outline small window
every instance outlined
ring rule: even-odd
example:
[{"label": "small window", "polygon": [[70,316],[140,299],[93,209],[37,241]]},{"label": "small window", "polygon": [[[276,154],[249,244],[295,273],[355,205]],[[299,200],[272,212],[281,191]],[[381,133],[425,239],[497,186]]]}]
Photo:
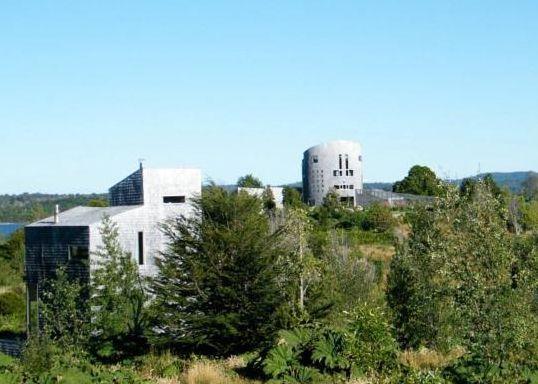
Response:
[{"label": "small window", "polygon": [[86,246],[69,245],[68,250],[68,256],[70,260],[88,260],[89,258],[89,250],[87,246]]},{"label": "small window", "polygon": [[312,158],[313,163],[318,163],[318,156],[316,155],[315,154]]},{"label": "small window", "polygon": [[340,186],[338,185],[334,185],[335,190],[336,189],[340,189]]},{"label": "small window", "polygon": [[143,232],[138,232],[138,264],[140,265],[144,265],[144,239]]},{"label": "small window", "polygon": [[185,196],[164,196],[163,199],[163,203],[185,203]]},{"label": "small window", "polygon": [[350,187],[349,185],[350,189],[354,189],[354,185],[350,185]]},{"label": "small window", "polygon": [[333,172],[333,176],[338,176],[338,172],[340,172],[338,170],[334,170]]},{"label": "small window", "polygon": [[362,161],[362,155],[359,155],[358,159],[361,163]]},{"label": "small window", "polygon": [[349,176],[353,176],[354,171],[352,170],[348,170],[348,172]]}]

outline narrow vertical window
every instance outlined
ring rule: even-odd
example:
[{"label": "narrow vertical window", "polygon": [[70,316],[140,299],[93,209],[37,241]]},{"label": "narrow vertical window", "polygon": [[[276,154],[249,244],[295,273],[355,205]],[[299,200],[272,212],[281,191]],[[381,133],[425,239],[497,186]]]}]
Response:
[{"label": "narrow vertical window", "polygon": [[138,232],[138,264],[140,265],[144,265],[144,253],[143,232]]},{"label": "narrow vertical window", "polygon": [[347,153],[345,156],[345,164],[346,170],[349,169],[349,161]]},{"label": "narrow vertical window", "polygon": [[339,158],[339,169],[342,169],[342,156],[340,153]]}]

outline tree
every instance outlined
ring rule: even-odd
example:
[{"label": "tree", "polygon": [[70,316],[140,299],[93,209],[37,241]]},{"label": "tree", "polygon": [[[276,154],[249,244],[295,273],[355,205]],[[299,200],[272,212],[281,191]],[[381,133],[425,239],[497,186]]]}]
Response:
[{"label": "tree", "polygon": [[301,195],[299,191],[295,188],[290,187],[286,185],[283,189],[283,204],[286,206],[294,208],[299,208],[303,206],[304,204],[302,201]]},{"label": "tree", "polygon": [[257,178],[251,174],[247,174],[247,175],[240,177],[237,181],[237,185],[238,187],[247,188],[263,188],[264,186],[260,179]]},{"label": "tree", "polygon": [[92,316],[93,333],[96,337],[97,353],[103,357],[120,357],[125,354],[140,352],[145,343],[144,332],[147,318],[144,306],[148,298],[137,265],[129,253],[122,249],[118,239],[118,226],[108,217],[104,217],[100,231],[102,239],[102,244],[94,254],[95,265],[92,272],[91,285],[92,296],[90,300],[93,311]]},{"label": "tree", "polygon": [[271,186],[267,186],[264,191],[262,196],[263,200],[264,209],[269,212],[274,211],[276,207],[276,204],[275,200],[274,195],[270,187]]},{"label": "tree", "polygon": [[289,250],[289,258],[286,260],[287,264],[284,269],[287,271],[287,275],[293,280],[289,285],[294,292],[292,295],[292,310],[299,317],[307,314],[304,303],[308,301],[307,295],[310,285],[320,280],[320,275],[321,269],[318,261],[313,255],[308,243],[312,230],[312,226],[308,217],[306,210],[299,208],[289,208],[285,210],[284,238],[285,248]]},{"label": "tree", "polygon": [[67,349],[72,349],[83,348],[87,345],[89,334],[89,329],[88,325],[90,316],[89,307],[87,303],[88,291],[86,287],[76,280],[70,279],[65,269],[62,267],[56,270],[55,276],[48,278],[45,282],[41,297],[41,301],[40,316],[42,328],[44,335],[62,348]]},{"label": "tree", "polygon": [[395,224],[395,220],[389,207],[378,204],[373,204],[366,209],[364,213],[364,218],[362,224],[363,229],[368,230],[373,230],[379,232],[387,232],[394,228]]},{"label": "tree", "polygon": [[425,166],[414,165],[410,170],[407,176],[403,180],[396,182],[393,186],[393,192],[418,195],[435,196],[439,196],[443,190],[441,181],[431,169]]},{"label": "tree", "polygon": [[88,206],[91,207],[107,207],[109,204],[107,200],[99,198],[95,198],[88,201]]},{"label": "tree", "polygon": [[225,356],[244,352],[260,346],[272,339],[281,322],[285,293],[279,283],[281,262],[280,231],[273,232],[269,230],[268,218],[263,211],[261,199],[244,193],[233,194],[213,185],[204,189],[202,196],[193,200],[194,215],[177,217],[164,225],[163,230],[169,241],[169,246],[157,261],[158,273],[150,285],[154,296],[153,305],[155,309],[153,342],[186,351]]},{"label": "tree", "polygon": [[513,249],[511,238],[507,231],[504,209],[482,180],[476,186],[472,199],[450,190],[446,198],[438,200],[434,207],[419,207],[411,219],[412,231],[409,241],[402,246],[392,261],[388,282],[388,301],[394,312],[399,339],[403,347],[417,348],[423,346],[445,351],[462,346],[468,353],[459,368],[468,378],[475,377],[478,382],[491,381],[492,375],[514,383],[525,368],[536,364],[537,348],[537,317],[531,311],[537,272],[527,268],[525,262],[517,256]]},{"label": "tree", "polygon": [[538,174],[533,172],[532,172],[523,183],[523,193],[526,199],[529,200],[538,200]]}]

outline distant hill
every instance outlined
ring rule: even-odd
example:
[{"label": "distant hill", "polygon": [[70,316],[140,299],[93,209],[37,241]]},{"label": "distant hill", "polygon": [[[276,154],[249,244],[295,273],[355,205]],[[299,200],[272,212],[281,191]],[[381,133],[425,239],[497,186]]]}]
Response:
[{"label": "distant hill", "polygon": [[53,215],[54,207],[57,203],[62,211],[81,205],[87,205],[91,199],[108,199],[108,194],[57,194],[26,193],[17,195],[0,195],[0,222],[21,223],[26,223]]},{"label": "distant hill", "polygon": [[[528,171],[524,172],[495,172],[479,174],[480,175],[470,177],[474,179],[481,178],[490,173],[495,181],[499,186],[508,188],[511,192],[516,193],[521,193],[523,186],[523,184],[527,178],[531,175],[536,173],[532,171]],[[457,180],[452,180],[453,183],[459,185],[464,179],[459,179]]]}]

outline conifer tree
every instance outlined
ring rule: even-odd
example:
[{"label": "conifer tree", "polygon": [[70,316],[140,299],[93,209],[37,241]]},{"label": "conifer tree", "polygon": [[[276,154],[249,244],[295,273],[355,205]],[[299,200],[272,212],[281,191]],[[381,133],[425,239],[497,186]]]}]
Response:
[{"label": "conifer tree", "polygon": [[102,244],[94,254],[94,263],[91,275],[91,291],[92,323],[93,333],[96,337],[99,350],[98,353],[108,357],[115,354],[120,354],[132,348],[137,350],[145,342],[143,337],[146,319],[144,306],[147,300],[143,282],[137,266],[130,253],[123,250],[118,239],[118,226],[108,217],[104,217],[100,231],[102,238]]},{"label": "conifer tree", "polygon": [[267,218],[263,211],[262,200],[244,193],[228,193],[215,185],[204,189],[202,196],[193,200],[194,215],[178,217],[164,225],[164,231],[169,240],[169,246],[157,263],[159,271],[152,283],[153,303],[155,313],[154,342],[187,351],[218,355],[229,355],[249,350],[271,340],[279,326],[280,312],[284,295],[278,284],[279,232],[270,232]]}]

